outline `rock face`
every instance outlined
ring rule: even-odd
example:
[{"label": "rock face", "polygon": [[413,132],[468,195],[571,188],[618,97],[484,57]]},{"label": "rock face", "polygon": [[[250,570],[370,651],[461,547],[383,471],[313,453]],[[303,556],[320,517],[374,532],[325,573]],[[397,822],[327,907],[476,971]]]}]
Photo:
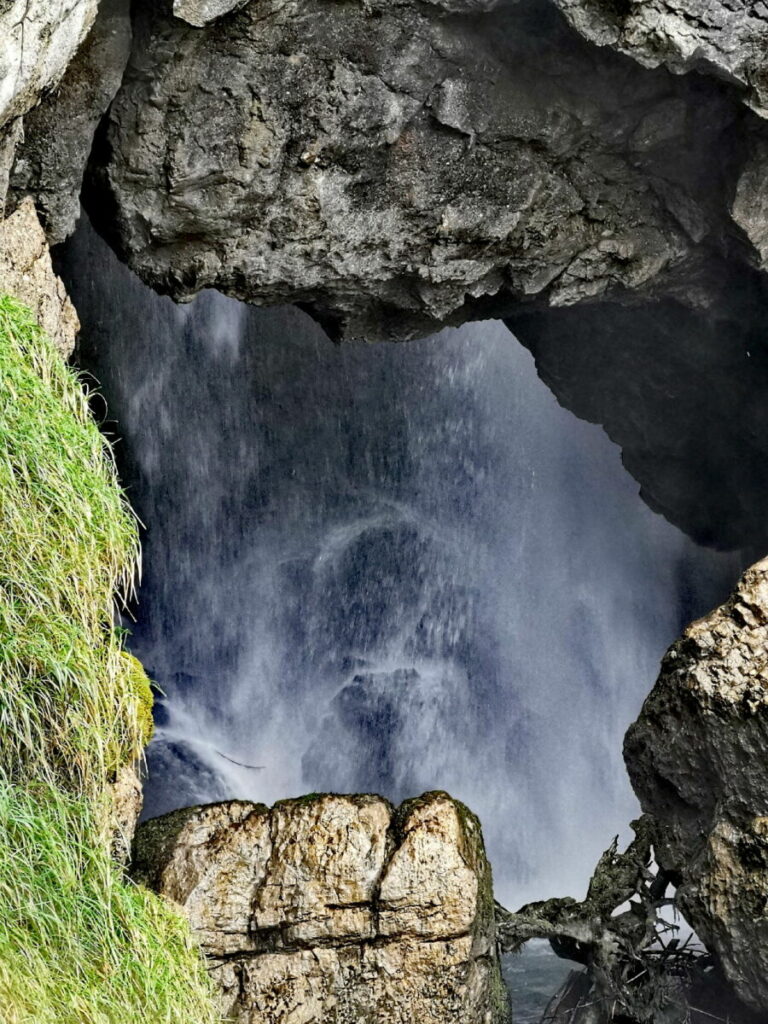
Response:
[{"label": "rock face", "polygon": [[273,809],[237,801],[179,811],[142,824],[136,836],[133,877],[179,904],[197,933],[221,990],[221,1010],[241,1024],[304,1024],[332,1020],[340,1024],[450,1024],[500,1024],[509,1017],[495,949],[491,879],[477,819],[444,793],[432,793],[394,809],[388,802],[373,796],[315,796],[278,803]]},{"label": "rock face", "polygon": [[61,281],[54,273],[46,238],[35,211],[35,206],[31,199],[27,199],[11,217],[4,221],[0,220],[0,294],[10,294],[29,307],[34,314],[37,321],[65,358],[71,355],[80,325],[74,308]]},{"label": "rock face", "polygon": [[6,0],[0,7],[0,220],[3,214],[8,175],[16,145],[22,134],[21,118],[35,103],[43,91],[56,84],[91,27],[97,11],[99,0],[63,0],[55,4],[47,0]]},{"label": "rock face", "polygon": [[202,27],[208,23],[244,5],[249,0],[173,0],[173,13],[175,17],[179,18],[196,27]]},{"label": "rock face", "polygon": [[114,859],[124,866],[128,862],[139,817],[141,813],[143,796],[142,784],[135,765],[130,764],[121,767],[115,780],[110,787],[110,796],[112,804],[112,816],[113,834],[112,851]]},{"label": "rock face", "polygon": [[55,4],[47,0],[7,0],[0,8],[0,128],[14,118],[24,114],[34,103],[41,92],[58,81],[89,30],[95,17],[99,0],[63,0]]},{"label": "rock face", "polygon": [[579,40],[548,3],[342,3],[337,0],[254,0],[202,29],[192,29],[155,2],[138,5],[132,60],[95,153],[87,203],[94,222],[145,281],[181,300],[208,286],[255,303],[299,302],[311,309],[338,337],[403,338],[525,301],[558,307],[630,289],[648,296],[699,274],[698,249],[730,224],[723,194],[730,171],[721,142],[739,108],[708,83],[645,70]]},{"label": "rock face", "polygon": [[654,847],[661,866],[675,873],[680,905],[695,931],[720,960],[725,973],[744,1002],[763,1013],[768,1007],[768,696],[768,560],[747,570],[730,601],[707,617],[693,624],[667,654],[655,687],[626,737],[625,756],[631,779],[645,811],[654,818]]},{"label": "rock face", "polygon": [[617,0],[554,0],[569,20],[585,37],[602,46],[610,46],[629,55],[647,67],[655,68],[662,64],[679,73],[697,71],[714,75],[743,89],[747,101],[762,116],[768,116],[768,4],[760,0]]},{"label": "rock face", "polygon": [[745,547],[768,551],[768,519],[765,514],[765,498],[768,488],[768,360],[763,340],[762,322],[768,298],[765,280],[758,272],[714,260],[700,280],[702,290],[699,309],[675,296],[643,305],[604,301],[556,310],[522,310],[505,319],[513,332],[534,354],[539,374],[564,406],[586,421],[601,423],[612,440],[622,447],[622,463],[641,485],[642,499],[700,543],[726,549]]},{"label": "rock face", "polygon": [[129,55],[131,38],[130,0],[101,0],[97,17],[87,38],[69,65],[60,85],[24,117],[24,141],[17,151],[12,176],[12,201],[18,202],[26,195],[34,195],[50,244],[61,242],[73,231],[80,211],[80,188],[97,126],[118,88]]}]

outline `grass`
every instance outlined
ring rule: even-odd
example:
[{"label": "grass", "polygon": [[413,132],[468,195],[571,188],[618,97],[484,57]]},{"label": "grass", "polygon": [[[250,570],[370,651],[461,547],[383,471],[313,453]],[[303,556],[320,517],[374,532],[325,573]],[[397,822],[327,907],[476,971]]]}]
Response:
[{"label": "grass", "polygon": [[0,307],[0,522],[2,529],[0,567],[0,768],[17,780],[46,778],[75,793],[96,793],[111,770],[136,757],[142,747],[141,700],[129,683],[132,673],[122,653],[121,637],[113,629],[115,596],[130,587],[137,562],[138,540],[134,519],[123,498],[101,436],[90,416],[83,389],[24,308],[9,298],[1,298]]},{"label": "grass", "polygon": [[143,888],[125,883],[105,844],[94,840],[99,828],[89,804],[46,785],[32,790],[0,783],[0,1018],[4,1024],[210,1024],[217,1019],[211,1006],[210,989],[198,948],[193,945],[188,926],[171,907]]},{"label": "grass", "polygon": [[110,856],[111,837],[109,787],[119,767],[138,758],[151,733],[151,692],[142,666],[123,649],[121,632],[115,629],[115,602],[133,586],[139,552],[136,522],[121,493],[109,453],[89,412],[82,386],[38,328],[29,311],[8,297],[0,297],[0,782],[0,1020],[5,1024],[208,1024],[216,1021],[208,978],[187,926],[168,904],[126,880]]}]

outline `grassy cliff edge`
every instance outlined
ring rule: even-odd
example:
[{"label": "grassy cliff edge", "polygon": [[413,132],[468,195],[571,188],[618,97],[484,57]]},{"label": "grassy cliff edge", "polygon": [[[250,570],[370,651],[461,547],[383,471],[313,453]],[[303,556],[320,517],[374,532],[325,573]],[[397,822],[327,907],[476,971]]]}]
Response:
[{"label": "grassy cliff edge", "polygon": [[110,855],[110,785],[119,767],[139,757],[148,733],[146,685],[114,626],[114,601],[132,585],[138,558],[138,534],[80,384],[24,307],[9,297],[0,297],[0,758],[0,1018],[6,1024],[208,1024],[216,1021],[211,988],[186,924],[168,904],[126,881]]}]

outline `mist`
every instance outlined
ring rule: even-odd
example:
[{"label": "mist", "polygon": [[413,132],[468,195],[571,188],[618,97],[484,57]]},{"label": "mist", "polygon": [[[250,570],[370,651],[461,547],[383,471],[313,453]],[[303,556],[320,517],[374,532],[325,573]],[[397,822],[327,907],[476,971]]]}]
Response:
[{"label": "mist", "polygon": [[144,570],[129,643],[158,685],[157,732],[147,754],[145,817],[193,803],[239,797],[267,803],[313,791],[376,791],[396,802],[429,789],[445,789],[479,813],[494,871],[497,897],[509,907],[555,895],[581,896],[600,853],[639,811],[620,758],[623,734],[652,686],[663,651],[685,625],[724,598],[738,573],[741,558],[700,548],[644,505],[604,431],[564,411],[537,377],[532,357],[498,320],[470,324],[417,342],[332,345],[315,322],[295,308],[260,310],[207,291],[185,307],[155,295],[121,266],[85,224],[63,254],[63,268],[83,323],[80,363],[101,382],[106,431],[113,435],[124,484],[144,527]]}]

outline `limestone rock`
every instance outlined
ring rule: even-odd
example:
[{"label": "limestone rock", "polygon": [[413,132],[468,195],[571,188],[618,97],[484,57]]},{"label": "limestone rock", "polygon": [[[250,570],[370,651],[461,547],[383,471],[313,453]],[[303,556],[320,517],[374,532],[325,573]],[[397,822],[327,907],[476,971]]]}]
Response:
[{"label": "limestone rock", "polygon": [[768,270],[768,189],[766,185],[768,178],[768,131],[753,131],[747,136],[748,153],[740,173],[731,206],[731,213],[734,220],[744,232],[752,248],[753,254],[753,263],[763,271]]},{"label": "limestone rock", "polygon": [[656,67],[662,64],[679,73],[694,71],[712,74],[743,89],[747,101],[762,116],[768,116],[768,3],[762,0],[605,0],[555,0],[571,23],[587,38],[601,45],[607,45],[631,56],[647,67]]},{"label": "limestone rock", "polygon": [[37,321],[65,358],[71,354],[79,327],[77,315],[62,282],[54,273],[47,241],[37,216],[33,201],[29,198],[6,221],[0,221],[0,294],[10,294],[29,307],[34,314]]},{"label": "limestone rock", "polygon": [[702,544],[724,549],[747,548],[768,552],[768,518],[765,514],[765,495],[768,482],[768,362],[763,355],[762,324],[768,312],[768,280],[763,273],[732,261],[710,259],[701,266],[694,305],[691,278],[679,289],[669,282],[669,296],[646,302],[603,301],[556,309],[519,309],[505,320],[517,338],[533,352],[539,374],[563,406],[588,421],[602,424],[610,438],[622,448],[622,464],[640,485],[643,501]]},{"label": "limestone rock", "polygon": [[443,324],[491,314],[523,301],[559,307],[606,295],[659,290],[673,271],[683,277],[700,247],[729,228],[721,139],[739,108],[707,83],[644,70],[609,52],[601,53],[579,39],[544,0],[523,4],[468,2],[341,3],[336,0],[253,0],[246,7],[195,30],[154,3],[140,4],[134,21],[134,47],[129,67],[94,153],[86,204],[96,225],[143,280],[183,301],[208,286],[257,304],[294,302],[308,307],[336,337],[403,338],[428,333]]},{"label": "limestone rock", "polygon": [[80,211],[80,189],[97,125],[117,91],[129,55],[131,38],[130,0],[101,0],[97,17],[88,36],[69,65],[59,86],[24,117],[24,142],[18,149],[12,177],[12,196],[17,203],[28,194],[33,194],[50,244],[61,242],[73,231]]},{"label": "limestone rock", "polygon": [[60,0],[54,3],[49,0],[6,0],[0,7],[0,129],[13,118],[23,114],[34,104],[42,91],[58,82],[91,26],[96,14],[99,0]]},{"label": "limestone rock", "polygon": [[176,17],[185,21],[194,27],[202,27],[208,23],[244,5],[249,0],[174,0],[173,7],[173,12]]},{"label": "limestone rock", "polygon": [[676,874],[679,902],[692,927],[721,962],[725,973],[744,1002],[757,1011],[768,1012],[768,748],[768,560],[746,571],[730,601],[690,627],[665,656],[657,683],[625,740],[625,757],[632,781],[644,809],[654,818],[654,845],[660,865]]},{"label": "limestone rock", "polygon": [[6,206],[6,198],[10,180],[10,176],[13,165],[18,144],[23,138],[23,119],[19,117],[9,122],[5,127],[0,129],[0,219]]},{"label": "limestone rock", "polygon": [[499,1024],[507,1019],[507,1006],[496,953],[490,869],[485,857],[479,823],[464,807],[440,792],[407,802],[395,812],[386,800],[372,796],[315,796],[281,802],[271,809],[238,801],[181,810],[141,825],[134,848],[133,877],[179,904],[200,939],[221,991],[221,1010],[241,1024],[312,1024],[331,1019],[340,1024],[451,1024]]}]

